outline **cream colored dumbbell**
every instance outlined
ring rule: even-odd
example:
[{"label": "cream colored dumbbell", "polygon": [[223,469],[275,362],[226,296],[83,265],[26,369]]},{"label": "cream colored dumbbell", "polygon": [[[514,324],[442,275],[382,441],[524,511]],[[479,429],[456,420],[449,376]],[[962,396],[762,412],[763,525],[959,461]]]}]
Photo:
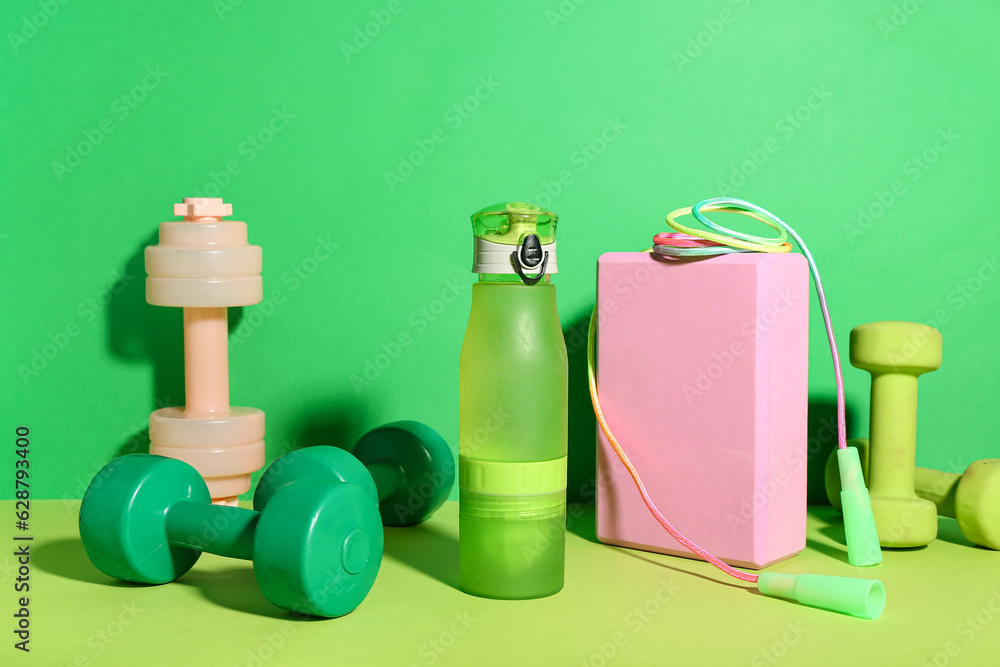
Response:
[{"label": "cream colored dumbbell", "polygon": [[227,308],[256,304],[262,300],[262,248],[248,244],[246,223],[221,219],[232,214],[232,206],[216,198],[185,198],[183,203],[174,205],[174,215],[183,216],[184,221],[162,222],[159,228],[159,244],[145,248],[147,302],[153,305],[183,307],[186,406],[162,408],[149,415],[150,453],[179,459],[193,466],[207,482],[214,504],[235,505],[239,495],[250,489],[250,475],[265,465],[264,413],[258,409],[229,406],[228,343]]}]

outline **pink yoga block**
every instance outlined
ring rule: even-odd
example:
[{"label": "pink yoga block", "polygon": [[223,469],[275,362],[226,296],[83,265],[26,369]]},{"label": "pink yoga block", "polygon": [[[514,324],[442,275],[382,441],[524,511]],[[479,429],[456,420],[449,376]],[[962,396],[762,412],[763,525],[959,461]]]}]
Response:
[{"label": "pink yoga block", "polygon": [[[731,565],[759,569],[794,555],[805,547],[806,522],[809,274],[806,260],[799,254],[736,253],[700,259],[669,259],[643,252],[605,253],[598,260],[598,308],[597,371],[600,402],[609,426],[637,470],[658,510],[685,536]],[[672,538],[649,512],[624,466],[598,427],[597,438],[597,535],[603,543],[687,557],[697,557]]]}]

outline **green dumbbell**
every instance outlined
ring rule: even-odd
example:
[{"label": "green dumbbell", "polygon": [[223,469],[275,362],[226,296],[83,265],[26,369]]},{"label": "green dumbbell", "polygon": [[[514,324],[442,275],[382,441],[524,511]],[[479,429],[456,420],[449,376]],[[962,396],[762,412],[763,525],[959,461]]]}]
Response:
[{"label": "green dumbbell", "polygon": [[414,421],[398,421],[377,428],[364,435],[352,449],[352,453],[363,466],[365,480],[360,480],[356,470],[339,465],[344,450],[327,446],[314,446],[292,452],[276,460],[260,478],[254,496],[254,509],[263,510],[288,480],[309,478],[334,481],[344,481],[359,485],[377,499],[383,524],[390,526],[405,526],[419,523],[433,514],[447,499],[454,483],[455,464],[452,452],[441,436],[428,426]]},{"label": "green dumbbell", "polygon": [[942,357],[942,341],[940,333],[932,327],[908,322],[887,321],[860,325],[852,330],[850,340],[850,359],[853,366],[871,372],[869,492],[880,544],[887,547],[910,547],[924,545],[935,539],[937,532],[937,511],[933,503],[917,496],[914,489],[916,442],[918,376],[940,368]]},{"label": "green dumbbell", "polygon": [[[963,534],[972,543],[995,550],[1000,550],[1000,459],[985,459],[972,463],[963,474],[947,473],[932,469],[915,467],[914,474],[914,486],[916,495],[935,504],[938,515],[956,519]],[[840,482],[836,455],[834,451],[827,463],[825,481],[828,498],[835,509],[840,510]],[[859,439],[849,441],[849,445],[858,448],[863,474],[867,480],[869,472],[869,440]]]},{"label": "green dumbbell", "polygon": [[198,471],[182,461],[148,454],[131,454],[115,459],[99,472],[89,487],[82,502],[79,522],[81,538],[89,558],[99,570],[117,579],[156,585],[176,580],[193,566],[203,552],[252,561],[255,577],[264,596],[276,606],[306,614],[333,618],[350,612],[362,602],[373,584],[382,559],[383,533],[369,473],[349,454],[342,452],[339,457],[329,459],[345,479],[367,479],[367,489],[355,484],[273,475],[281,485],[263,511],[212,504],[208,488]]}]

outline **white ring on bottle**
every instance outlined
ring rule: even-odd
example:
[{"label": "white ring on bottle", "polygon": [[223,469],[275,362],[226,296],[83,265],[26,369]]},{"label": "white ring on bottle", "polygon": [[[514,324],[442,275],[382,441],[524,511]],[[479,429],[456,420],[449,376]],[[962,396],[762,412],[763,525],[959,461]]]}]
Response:
[{"label": "white ring on bottle", "polygon": [[[480,274],[517,274],[512,262],[511,255],[519,246],[492,242],[475,236],[474,262],[472,272]],[[542,251],[549,254],[545,274],[553,274],[558,272],[556,257],[556,241],[549,244],[541,246]],[[535,269],[522,267],[525,273],[533,276],[541,265]]]}]

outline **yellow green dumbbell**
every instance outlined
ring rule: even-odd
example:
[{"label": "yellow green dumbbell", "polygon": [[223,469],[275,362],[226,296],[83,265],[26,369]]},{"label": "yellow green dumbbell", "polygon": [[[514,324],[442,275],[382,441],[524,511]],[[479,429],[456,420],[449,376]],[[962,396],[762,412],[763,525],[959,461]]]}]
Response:
[{"label": "yellow green dumbbell", "polygon": [[942,357],[942,337],[933,327],[908,322],[886,321],[861,325],[852,330],[850,340],[850,359],[853,366],[872,373],[867,483],[880,542],[883,547],[911,547],[924,545],[934,540],[937,534],[937,509],[934,503],[917,495],[914,482],[915,468],[918,376],[940,368]]}]

